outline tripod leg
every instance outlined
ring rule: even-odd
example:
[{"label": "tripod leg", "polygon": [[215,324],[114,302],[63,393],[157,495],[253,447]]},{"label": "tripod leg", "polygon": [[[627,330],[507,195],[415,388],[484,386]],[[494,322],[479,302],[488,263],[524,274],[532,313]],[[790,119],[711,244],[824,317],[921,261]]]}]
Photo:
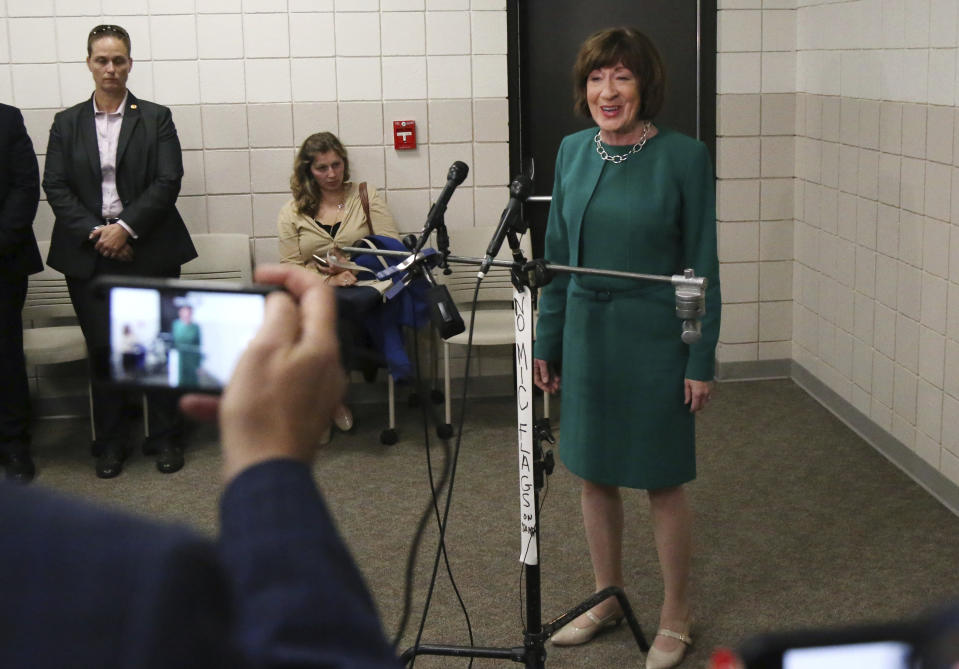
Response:
[{"label": "tripod leg", "polygon": [[645,637],[641,627],[636,619],[627,597],[622,589],[613,585],[598,592],[542,627],[544,632],[547,637],[552,635],[553,633],[611,596],[615,596],[622,610],[623,614],[640,650],[646,654],[649,650],[649,644]]}]

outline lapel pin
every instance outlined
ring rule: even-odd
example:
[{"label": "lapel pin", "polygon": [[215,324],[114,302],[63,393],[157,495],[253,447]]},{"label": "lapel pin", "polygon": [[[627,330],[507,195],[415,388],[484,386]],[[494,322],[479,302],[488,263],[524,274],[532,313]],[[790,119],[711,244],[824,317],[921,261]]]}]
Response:
[{"label": "lapel pin", "polygon": [[136,109],[139,107],[135,104],[131,104],[130,107],[130,109]]}]

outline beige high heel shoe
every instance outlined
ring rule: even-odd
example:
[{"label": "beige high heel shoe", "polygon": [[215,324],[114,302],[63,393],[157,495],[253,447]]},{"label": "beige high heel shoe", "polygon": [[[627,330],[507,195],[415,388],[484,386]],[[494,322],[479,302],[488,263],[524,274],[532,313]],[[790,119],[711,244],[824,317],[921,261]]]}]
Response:
[{"label": "beige high heel shoe", "polygon": [[599,618],[591,610],[584,613],[592,624],[582,628],[575,625],[573,620],[563,627],[550,638],[553,645],[560,646],[569,646],[585,644],[590,641],[603,630],[617,626],[623,621],[623,614],[618,612]]},{"label": "beige high heel shoe", "polygon": [[653,646],[650,649],[646,659],[646,669],[668,669],[676,666],[681,663],[687,650],[692,644],[692,640],[689,634],[679,633],[666,628],[661,628],[657,631],[657,635],[676,639],[681,642],[678,647],[671,651],[663,651]]},{"label": "beige high heel shoe", "polygon": [[341,404],[333,411],[332,420],[338,429],[344,432],[347,432],[351,430],[354,424],[354,418],[350,409],[345,404]]}]

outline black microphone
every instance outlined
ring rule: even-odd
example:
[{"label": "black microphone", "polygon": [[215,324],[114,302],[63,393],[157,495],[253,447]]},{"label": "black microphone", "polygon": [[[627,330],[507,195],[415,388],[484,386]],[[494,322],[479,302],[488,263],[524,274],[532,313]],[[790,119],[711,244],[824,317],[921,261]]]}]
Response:
[{"label": "black microphone", "polygon": [[481,279],[485,277],[501,247],[508,231],[514,228],[516,218],[522,214],[522,205],[531,194],[532,188],[532,182],[529,177],[522,174],[515,176],[509,187],[510,197],[507,205],[502,214],[499,224],[487,249],[485,258],[478,273]]},{"label": "black microphone", "polygon": [[449,201],[454,191],[466,178],[470,168],[464,163],[460,161],[455,161],[451,166],[448,172],[447,178],[447,182],[442,191],[430,210],[423,230],[428,233],[435,228],[438,220],[441,220],[445,212]]}]

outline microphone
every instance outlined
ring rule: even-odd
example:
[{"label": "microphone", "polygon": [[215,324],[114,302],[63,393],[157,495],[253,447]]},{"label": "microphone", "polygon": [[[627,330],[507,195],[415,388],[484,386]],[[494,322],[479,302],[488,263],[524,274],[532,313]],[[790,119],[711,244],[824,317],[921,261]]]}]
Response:
[{"label": "microphone", "polygon": [[470,168],[464,163],[460,161],[455,161],[451,166],[448,172],[447,178],[447,182],[442,191],[430,210],[423,230],[427,233],[435,228],[437,224],[442,218],[445,212],[449,201],[454,191],[466,178]]},{"label": "microphone", "polygon": [[510,197],[507,205],[502,214],[497,228],[487,248],[486,255],[479,272],[480,280],[485,277],[501,247],[507,233],[515,227],[515,219],[521,215],[523,204],[531,194],[532,188],[532,182],[529,177],[521,174],[515,177],[509,186]]}]

